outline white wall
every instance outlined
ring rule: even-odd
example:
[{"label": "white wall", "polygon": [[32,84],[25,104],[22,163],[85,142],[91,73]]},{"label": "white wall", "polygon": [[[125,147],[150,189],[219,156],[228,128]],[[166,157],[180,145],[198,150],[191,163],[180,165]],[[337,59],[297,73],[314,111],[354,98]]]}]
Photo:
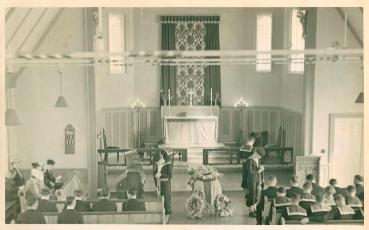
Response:
[{"label": "white wall", "polygon": [[[143,8],[142,29],[143,38],[141,41],[141,13],[140,8],[130,12],[125,9],[120,10],[126,14],[126,26],[132,34],[127,34],[128,50],[160,50],[160,15],[220,15],[220,48],[226,50],[255,49],[255,37],[256,27],[255,14],[262,12],[273,12],[273,30],[274,34],[273,49],[282,49],[284,44],[284,24],[283,19],[284,9],[262,9],[218,8],[168,8],[164,9],[152,8]],[[294,111],[302,112],[302,76],[289,75],[286,70],[287,65],[274,65],[272,73],[256,73],[254,65],[244,66],[231,65],[221,67],[221,88],[223,100],[223,105],[232,105],[238,99],[242,97],[249,101],[250,105],[261,106],[282,106]],[[118,76],[101,77],[98,81],[98,108],[129,107],[135,98],[139,98],[149,106],[159,106],[160,76],[160,68],[153,66],[138,66],[129,68],[132,72]],[[107,75],[107,70],[102,72],[102,76]]]},{"label": "white wall", "polygon": [[[315,75],[314,112],[313,123],[313,154],[320,154],[323,148],[327,154],[329,143],[329,113],[354,113],[363,112],[363,104],[358,104],[354,103],[355,99],[362,90],[363,84],[363,78],[362,71],[359,64],[325,63],[316,64]],[[343,33],[344,29],[342,20],[337,11],[333,8],[319,8],[317,18],[317,48],[328,48],[332,42],[336,40],[343,45]],[[350,32],[348,35],[348,48],[359,48],[358,44]]]},{"label": "white wall", "polygon": [[[18,80],[16,89],[14,91],[14,106],[22,122],[22,126],[10,127],[9,137],[10,141],[9,152],[10,157],[16,157],[22,160],[21,167],[29,168],[31,162],[38,161],[43,164],[49,157],[55,160],[57,168],[87,168],[87,138],[86,127],[87,123],[86,100],[86,78],[83,67],[75,67],[67,66],[62,68],[63,74],[63,93],[69,105],[68,108],[54,108],[56,100],[59,95],[59,76],[57,67],[27,67]],[[61,16],[49,33],[43,44],[37,52],[54,53],[65,53],[83,51],[83,15],[81,9],[65,9]],[[76,132],[76,143],[75,147],[76,151],[76,155],[64,155],[64,129],[68,124],[72,124]]]}]

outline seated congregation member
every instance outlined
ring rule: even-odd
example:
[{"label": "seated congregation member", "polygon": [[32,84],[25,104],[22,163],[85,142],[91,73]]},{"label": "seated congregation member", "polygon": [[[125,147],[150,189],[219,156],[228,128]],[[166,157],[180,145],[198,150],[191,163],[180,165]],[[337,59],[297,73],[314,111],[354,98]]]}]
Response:
[{"label": "seated congregation member", "polygon": [[18,167],[17,164],[20,161],[17,159],[12,159],[10,162],[10,172],[13,174],[13,178],[12,178],[14,182],[17,187],[20,187],[25,185],[25,180],[24,176],[22,172]]},{"label": "seated congregation member", "polygon": [[334,195],[336,192],[334,188],[334,187],[329,185],[329,186],[326,187],[325,192],[323,196],[323,203],[333,206],[335,205],[334,196]]},{"label": "seated congregation member", "polygon": [[321,194],[321,195],[325,193],[325,192],[324,188],[323,188],[316,183],[316,180],[314,175],[312,174],[308,174],[306,177],[306,182],[310,182],[312,185],[312,193],[315,197],[316,196],[320,194]]},{"label": "seated congregation member", "polygon": [[61,176],[55,177],[53,170],[55,163],[55,161],[54,160],[48,159],[46,164],[46,168],[44,174],[44,183],[48,188],[53,189],[60,189],[63,185],[63,183],[61,179]]},{"label": "seated congregation member", "polygon": [[287,197],[286,196],[286,189],[283,187],[279,187],[277,191],[277,197],[273,200],[272,205],[272,207],[276,207],[276,210],[283,210],[290,205],[291,205],[291,199]]},{"label": "seated congregation member", "polygon": [[306,211],[313,203],[314,205],[316,201],[316,197],[315,196],[311,194],[312,190],[312,184],[309,182],[305,182],[303,186],[303,191],[304,191],[302,195],[301,194],[300,206],[302,206]]},{"label": "seated congregation member", "polygon": [[323,203],[323,196],[321,195],[319,195],[315,197],[316,199],[316,203],[312,204],[307,210],[307,213],[310,221],[320,222],[324,222],[329,219],[329,216],[330,212],[332,209],[330,205]]},{"label": "seated congregation member", "polygon": [[43,212],[55,212],[59,211],[57,209],[56,203],[49,202],[50,192],[48,188],[43,188],[41,191],[41,198],[39,202],[38,209],[38,211]]},{"label": "seated congregation member", "polygon": [[348,195],[348,193],[346,189],[338,187],[337,184],[337,180],[333,178],[329,180],[329,184],[334,187],[334,188],[336,192],[336,194],[340,194],[344,197],[346,198]]},{"label": "seated congregation member", "polygon": [[41,190],[44,186],[43,181],[44,183],[44,178],[42,170],[40,165],[36,162],[32,163],[31,175],[29,179],[27,181],[25,187],[25,192],[30,191],[35,197],[40,198],[40,194]]},{"label": "seated congregation member", "polygon": [[355,212],[351,207],[347,206],[345,202],[345,198],[342,195],[338,194],[334,197],[334,199],[336,206],[332,207],[331,216],[330,214],[330,219],[337,220],[350,220],[354,219],[355,213]]},{"label": "seated congregation member", "polygon": [[74,209],[77,211],[82,212],[86,212],[91,211],[91,209],[90,202],[84,201],[83,198],[83,194],[82,190],[76,190],[74,191],[75,199],[76,204]]},{"label": "seated congregation member", "polygon": [[256,216],[257,224],[260,225],[262,224],[262,212],[264,208],[264,197],[266,197],[271,201],[277,197],[277,190],[278,190],[276,186],[277,182],[277,178],[273,175],[272,175],[267,178],[267,183],[268,187],[265,189],[261,191],[261,195],[258,198],[258,200],[256,204]]},{"label": "seated congregation member", "polygon": [[364,184],[363,177],[359,175],[355,175],[354,178],[354,184],[356,188],[356,196],[360,199],[363,204],[364,202],[364,187],[363,182]]},{"label": "seated congregation member", "polygon": [[109,200],[110,196],[110,192],[108,188],[103,188],[100,193],[100,200],[94,203],[92,209],[94,211],[117,211],[116,203],[113,201]]},{"label": "seated congregation member", "polygon": [[356,196],[356,188],[352,185],[351,185],[347,187],[348,195],[346,198],[346,201],[347,205],[353,208],[359,208],[363,207],[363,206],[360,199]]},{"label": "seated congregation member", "polygon": [[127,192],[127,196],[128,200],[122,204],[122,211],[146,211],[145,203],[137,199],[137,190],[133,188],[129,188]]},{"label": "seated congregation member", "polygon": [[293,193],[291,197],[291,205],[290,205],[287,207],[282,215],[283,216],[285,220],[296,220],[300,221],[305,218],[307,218],[307,213],[305,209],[299,205],[300,199],[300,195],[296,193]]},{"label": "seated congregation member", "polygon": [[19,214],[18,214],[16,223],[21,224],[46,224],[46,222],[41,212],[37,210],[39,202],[37,197],[29,191],[26,191],[25,194],[26,205],[27,207],[25,211]]},{"label": "seated congregation member", "polygon": [[74,197],[72,196],[67,196],[66,199],[66,207],[57,217],[57,223],[60,224],[82,224],[84,223],[82,214],[75,210],[76,201]]},{"label": "seated congregation member", "polygon": [[13,179],[14,177],[14,173],[10,172],[6,174],[5,181],[5,200],[8,201],[17,201],[18,199],[18,188],[16,185],[16,184]]},{"label": "seated congregation member", "polygon": [[290,184],[291,186],[288,190],[287,188],[286,195],[287,197],[291,198],[292,194],[295,193],[299,194],[300,196],[302,195],[304,191],[299,186],[299,177],[296,175],[292,175],[290,179]]}]

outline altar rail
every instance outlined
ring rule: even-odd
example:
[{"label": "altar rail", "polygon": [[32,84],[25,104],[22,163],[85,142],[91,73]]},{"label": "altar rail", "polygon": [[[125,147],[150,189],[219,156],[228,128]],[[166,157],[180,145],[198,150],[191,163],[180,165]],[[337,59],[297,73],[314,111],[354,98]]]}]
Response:
[{"label": "altar rail", "polygon": [[[302,137],[303,133],[302,118],[302,114],[291,111],[278,107],[249,107],[245,108],[221,107],[219,111],[218,123],[219,131],[218,143],[231,142],[237,141],[241,124],[241,116],[242,118],[242,127],[244,135],[255,130],[255,132],[268,131],[268,136],[269,144],[276,144],[277,140],[278,128],[281,126],[284,133],[282,142],[282,146],[292,146],[296,155],[303,155],[302,146]],[[121,148],[133,148],[135,141],[135,135],[137,131],[137,115],[134,109],[130,108],[116,108],[112,109],[107,109],[103,110],[103,121],[101,121],[106,131],[108,146],[118,146]],[[140,110],[141,147],[144,142],[158,142],[163,135],[161,130],[162,124],[160,107],[148,107]]]}]

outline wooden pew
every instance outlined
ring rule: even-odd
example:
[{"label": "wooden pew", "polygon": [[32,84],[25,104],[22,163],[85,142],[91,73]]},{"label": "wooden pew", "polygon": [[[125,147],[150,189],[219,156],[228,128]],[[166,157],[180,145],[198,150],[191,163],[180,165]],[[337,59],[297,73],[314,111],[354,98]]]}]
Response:
[{"label": "wooden pew", "polygon": [[277,211],[275,207],[272,208],[271,220],[270,225],[278,225],[280,223],[280,219],[282,215],[282,212],[281,211]]},{"label": "wooden pew", "polygon": [[[306,224],[311,225],[315,224],[320,225],[324,224],[333,225],[362,225],[364,224],[364,220],[328,220],[328,221],[323,223],[319,222],[310,221]],[[285,223],[287,225],[301,225],[300,221],[290,221],[286,220]]]},{"label": "wooden pew", "polygon": [[[81,212],[85,224],[166,224],[165,220],[164,201],[163,197],[161,201],[145,202],[146,211],[120,211],[122,206],[122,199],[117,204],[118,212],[94,212],[96,211],[88,212]],[[47,224],[57,224],[57,220],[58,212],[54,213],[43,213]],[[61,212],[64,207],[64,202],[57,202],[58,211]],[[90,206],[95,201],[91,201]]]},{"label": "wooden pew", "polygon": [[266,196],[264,198],[264,206],[262,212],[262,224],[267,224],[269,223],[266,223],[270,221],[268,217],[269,217],[270,210],[271,206],[271,200],[270,202]]}]

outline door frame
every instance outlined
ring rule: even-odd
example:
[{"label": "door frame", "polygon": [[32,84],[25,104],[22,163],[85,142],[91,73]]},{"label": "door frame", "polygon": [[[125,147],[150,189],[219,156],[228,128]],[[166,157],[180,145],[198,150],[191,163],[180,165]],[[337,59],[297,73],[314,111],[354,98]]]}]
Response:
[{"label": "door frame", "polygon": [[[361,146],[361,154],[365,154],[363,153],[364,141],[364,113],[329,113],[329,122],[328,137],[329,135],[328,142],[328,154],[327,158],[328,164],[328,176],[330,179],[331,170],[330,163],[331,165],[331,160],[332,156],[331,155],[332,151],[334,151],[334,134],[335,120],[338,118],[362,118],[363,123],[362,130],[362,136],[363,138]],[[360,169],[361,172],[364,168],[364,166],[362,165]]]}]

